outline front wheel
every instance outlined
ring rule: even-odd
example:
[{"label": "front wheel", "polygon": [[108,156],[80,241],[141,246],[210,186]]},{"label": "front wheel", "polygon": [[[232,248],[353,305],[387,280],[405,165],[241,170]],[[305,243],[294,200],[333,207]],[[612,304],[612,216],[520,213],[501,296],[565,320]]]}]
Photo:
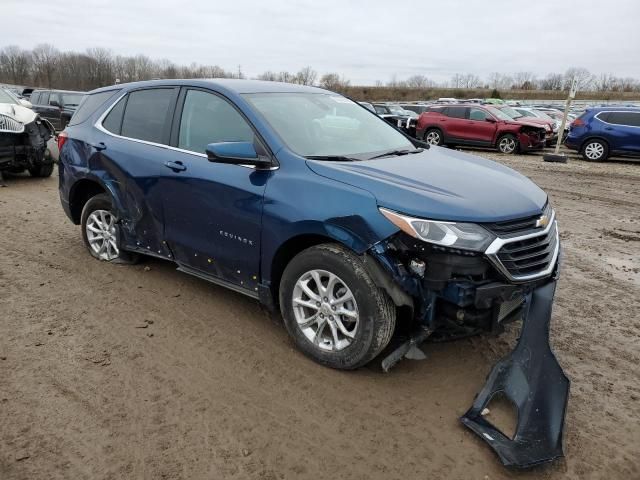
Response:
[{"label": "front wheel", "polygon": [[82,234],[84,242],[91,255],[99,260],[117,263],[133,264],[137,262],[138,255],[122,250],[120,243],[120,226],[116,215],[113,210],[111,199],[107,194],[99,194],[88,200],[82,211],[81,218]]},{"label": "front wheel", "polygon": [[515,136],[510,134],[507,134],[500,137],[498,141],[497,148],[500,153],[507,154],[512,154],[516,152],[518,148],[518,142]]},{"label": "front wheel", "polygon": [[590,140],[585,144],[583,148],[582,153],[584,159],[590,161],[604,161],[608,156],[609,151],[608,146],[604,141],[598,140]]},{"label": "front wheel", "polygon": [[426,131],[423,138],[426,143],[433,145],[439,146],[444,143],[444,139],[441,130],[435,129],[430,129]]},{"label": "front wheel", "polygon": [[300,350],[319,363],[336,369],[354,369],[367,363],[380,353],[390,340],[395,328],[396,314],[395,306],[387,294],[376,285],[358,256],[343,247],[333,244],[322,244],[305,250],[296,256],[285,269],[280,285],[280,306],[286,328]]}]

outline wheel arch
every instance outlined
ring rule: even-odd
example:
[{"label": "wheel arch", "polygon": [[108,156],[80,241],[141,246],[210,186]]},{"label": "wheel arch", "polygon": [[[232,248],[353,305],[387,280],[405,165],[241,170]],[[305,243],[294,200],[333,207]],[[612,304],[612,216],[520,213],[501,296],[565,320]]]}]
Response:
[{"label": "wheel arch", "polygon": [[82,178],[74,183],[70,190],[69,197],[69,207],[74,224],[79,225],[81,221],[82,210],[89,199],[99,194],[106,193],[110,195],[113,199],[113,194],[107,186],[97,178]]},{"label": "wheel arch", "polygon": [[587,143],[594,140],[598,140],[603,142],[610,151],[611,149],[611,145],[609,141],[603,136],[599,135],[592,135],[584,139],[580,145],[579,152],[582,153]]}]

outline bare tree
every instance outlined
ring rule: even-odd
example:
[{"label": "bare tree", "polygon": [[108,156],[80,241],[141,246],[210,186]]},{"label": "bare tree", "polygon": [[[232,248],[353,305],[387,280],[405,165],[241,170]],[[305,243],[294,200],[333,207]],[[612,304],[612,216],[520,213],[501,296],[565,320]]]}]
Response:
[{"label": "bare tree", "polygon": [[549,73],[546,77],[538,82],[539,88],[543,90],[552,90],[557,91],[562,90],[563,86],[564,78],[562,74],[558,73]]},{"label": "bare tree", "polygon": [[345,77],[340,75],[336,73],[327,73],[321,77],[320,81],[320,85],[324,88],[331,90],[339,90],[348,86],[349,86],[350,82]]},{"label": "bare tree", "polygon": [[534,89],[536,80],[535,75],[531,72],[525,72],[516,72],[513,76],[513,81],[512,88],[516,89],[520,89],[529,90]]},{"label": "bare tree", "polygon": [[588,91],[593,87],[594,79],[593,75],[585,68],[577,67],[572,67],[567,70],[564,76],[564,90],[569,90],[574,80],[576,81],[577,90],[584,91]]},{"label": "bare tree", "polygon": [[24,50],[19,47],[11,44],[0,51],[0,69],[4,74],[3,76],[11,82],[18,85],[28,84],[29,80],[29,71],[32,61],[31,52]]},{"label": "bare tree", "polygon": [[32,66],[34,73],[34,79],[35,83],[48,87],[51,87],[54,80],[55,71],[58,65],[60,58],[60,53],[56,48],[49,44],[40,44],[35,47],[32,52]]},{"label": "bare tree", "polygon": [[434,87],[434,82],[423,75],[416,75],[409,77],[406,81],[407,86],[410,88],[422,89]]},{"label": "bare tree", "polygon": [[307,66],[300,70],[296,75],[296,83],[303,85],[314,85],[316,81],[318,75],[316,71],[309,66]]},{"label": "bare tree", "polygon": [[502,73],[496,72],[492,72],[488,77],[488,84],[490,88],[498,90],[505,90],[509,88],[513,83],[513,78],[510,76]]}]

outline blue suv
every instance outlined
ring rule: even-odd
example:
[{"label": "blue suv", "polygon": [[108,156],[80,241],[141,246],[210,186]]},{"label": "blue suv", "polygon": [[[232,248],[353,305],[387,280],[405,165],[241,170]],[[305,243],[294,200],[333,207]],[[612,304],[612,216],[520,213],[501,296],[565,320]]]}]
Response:
[{"label": "blue suv", "polygon": [[[493,446],[506,464],[524,466],[561,456],[562,426],[569,384],[548,345],[548,330],[559,265],[560,246],[555,213],[545,193],[526,177],[497,163],[457,151],[427,145],[407,135],[352,100],[322,89],[281,83],[240,80],[160,80],[101,88],[87,94],[60,138],[59,191],[64,212],[81,230],[86,249],[99,261],[133,264],[144,254],[174,262],[179,270],[260,300],[267,308],[280,310],[288,333],[302,352],[323,365],[350,370],[366,364],[383,352],[382,368],[386,370],[402,358],[420,356],[417,346],[427,338],[446,340],[487,332],[499,333],[506,322],[522,318],[524,325],[517,348],[497,366],[462,422]],[[517,443],[510,440],[482,418],[482,411],[497,391],[505,392],[520,409]]]},{"label": "blue suv", "polygon": [[568,148],[581,152],[584,158],[591,161],[605,161],[611,154],[634,155],[640,155],[640,108],[620,107],[600,107],[586,110],[581,116],[572,123],[565,144]]}]

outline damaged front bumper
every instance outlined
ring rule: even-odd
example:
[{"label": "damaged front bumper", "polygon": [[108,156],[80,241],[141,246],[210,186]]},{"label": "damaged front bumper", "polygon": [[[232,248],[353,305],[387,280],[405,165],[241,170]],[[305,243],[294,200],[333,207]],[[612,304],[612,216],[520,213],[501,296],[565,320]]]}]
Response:
[{"label": "damaged front bumper", "polygon": [[[462,423],[490,445],[505,466],[525,468],[548,462],[563,456],[563,429],[570,383],[552,351],[549,342],[549,327],[556,284],[556,279],[535,289],[526,296],[522,317],[523,325],[517,345],[513,351],[494,366],[483,388],[477,396],[472,406],[461,418]],[[515,405],[518,414],[515,436],[511,439],[486,420],[481,414],[496,394],[503,394]]]},{"label": "damaged front bumper", "polygon": [[[569,388],[569,381],[552,353],[549,343],[549,323],[559,268],[560,245],[554,216],[550,212],[547,227],[533,227],[521,233],[506,235],[483,253],[473,253],[440,248],[414,239],[402,232],[369,250],[365,263],[376,279],[383,278],[376,268],[382,269],[387,276],[378,282],[390,295],[398,307],[407,307],[411,312],[413,333],[381,362],[385,372],[428,337],[432,340],[448,340],[485,332],[500,333],[507,322],[523,319],[522,331],[516,349],[494,367],[483,390],[479,393],[472,407],[462,418],[462,422],[489,443],[506,466],[525,468],[562,457],[562,433]],[[519,410],[515,436],[510,439],[487,421],[481,414],[497,393],[503,393]],[[487,228],[505,228],[509,225],[495,225]]]}]

